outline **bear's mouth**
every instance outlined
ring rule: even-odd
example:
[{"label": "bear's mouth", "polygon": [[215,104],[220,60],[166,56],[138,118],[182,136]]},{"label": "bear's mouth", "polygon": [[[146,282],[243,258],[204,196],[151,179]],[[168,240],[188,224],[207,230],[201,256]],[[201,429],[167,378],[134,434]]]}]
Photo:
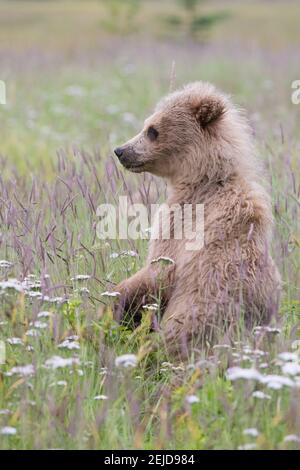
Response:
[{"label": "bear's mouth", "polygon": [[137,172],[142,171],[142,170],[145,165],[145,163],[141,162],[136,162],[134,163],[129,163],[123,164],[126,169],[133,172]]}]

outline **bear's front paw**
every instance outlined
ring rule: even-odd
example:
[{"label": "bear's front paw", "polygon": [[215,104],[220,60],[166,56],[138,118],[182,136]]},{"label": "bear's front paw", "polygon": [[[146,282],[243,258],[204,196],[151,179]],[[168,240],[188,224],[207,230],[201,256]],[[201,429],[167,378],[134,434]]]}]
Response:
[{"label": "bear's front paw", "polygon": [[113,306],[113,316],[114,320],[118,323],[121,323],[126,311],[126,298],[125,298],[122,296],[121,295],[117,301],[116,300]]},{"label": "bear's front paw", "polygon": [[128,309],[130,305],[130,298],[131,298],[129,290],[125,283],[120,283],[122,284],[117,285],[114,290],[119,293],[113,306],[113,317],[116,322],[121,323],[125,314]]}]

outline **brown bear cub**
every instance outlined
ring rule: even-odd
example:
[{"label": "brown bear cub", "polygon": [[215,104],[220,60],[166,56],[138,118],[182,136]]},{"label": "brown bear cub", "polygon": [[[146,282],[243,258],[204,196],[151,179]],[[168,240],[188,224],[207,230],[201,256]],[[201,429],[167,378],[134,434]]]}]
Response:
[{"label": "brown bear cub", "polygon": [[[167,96],[159,102],[153,114],[147,119],[141,132],[121,147],[115,149],[115,153],[125,168],[135,173],[148,172],[166,179],[168,189],[168,197],[166,203],[169,207],[202,204],[204,208],[204,244],[197,249],[187,249],[187,240],[184,236],[180,238],[171,235],[170,240],[159,237],[150,241],[149,253],[146,264],[141,270],[115,287],[120,294],[114,308],[115,319],[121,321],[125,313],[136,312],[146,303],[157,297],[161,299],[162,309],[160,327],[167,346],[172,353],[178,353],[184,358],[195,348],[214,343],[224,330],[231,330],[242,318],[245,325],[250,328],[257,324],[267,324],[277,311],[280,293],[280,276],[269,252],[272,218],[270,199],[260,182],[260,170],[254,155],[250,130],[245,119],[227,97],[210,84],[197,81]],[[161,257],[167,257],[175,262],[167,264],[152,261]],[[163,223],[158,216],[156,224]]]}]

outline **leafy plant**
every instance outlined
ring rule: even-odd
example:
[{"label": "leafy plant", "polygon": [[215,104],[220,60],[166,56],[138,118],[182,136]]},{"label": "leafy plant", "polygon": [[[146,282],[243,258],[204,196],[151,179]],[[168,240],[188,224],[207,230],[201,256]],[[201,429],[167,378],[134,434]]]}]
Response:
[{"label": "leafy plant", "polygon": [[198,14],[199,7],[206,3],[206,0],[178,0],[180,4],[181,4],[185,11],[186,23],[178,17],[173,16],[169,17],[169,23],[177,27],[179,23],[186,27],[186,34],[194,37],[198,37],[204,39],[205,35],[214,27],[214,25],[223,20],[228,16],[228,12],[210,13],[206,13]]},{"label": "leafy plant", "polygon": [[104,1],[103,4],[106,10],[106,17],[102,23],[105,28],[109,31],[113,33],[128,34],[133,32],[137,30],[136,18],[139,12],[141,5],[141,0],[111,0],[107,1]]}]

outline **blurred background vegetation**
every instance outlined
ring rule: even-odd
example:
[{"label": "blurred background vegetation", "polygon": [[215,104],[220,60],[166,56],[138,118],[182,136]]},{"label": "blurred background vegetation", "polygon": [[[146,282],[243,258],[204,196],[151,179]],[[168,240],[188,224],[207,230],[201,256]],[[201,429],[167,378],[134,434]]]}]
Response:
[{"label": "blurred background vegetation", "polygon": [[[7,345],[7,361],[0,373],[0,426],[14,427],[15,434],[1,436],[0,448],[176,448],[215,449],[245,446],[269,449],[299,446],[300,432],[299,388],[267,389],[269,396],[259,404],[253,396],[253,383],[239,383],[234,387],[223,375],[228,364],[262,367],[266,373],[278,373],[276,353],[299,349],[300,207],[300,138],[299,129],[300,107],[291,103],[291,82],[299,78],[300,1],[288,0],[0,0],[0,80],[6,81],[7,105],[0,105],[0,281],[8,276],[22,279],[30,273],[38,281],[35,289],[52,296],[67,295],[67,304],[45,303],[35,295],[27,299],[20,293],[1,291],[0,328],[1,338],[12,338]],[[117,327],[103,312],[99,298],[109,281],[117,282],[142,267],[148,246],[145,240],[103,243],[95,236],[95,208],[102,202],[117,202],[118,195],[140,188],[148,189],[153,180],[140,175],[136,178],[119,168],[112,156],[112,149],[137,132],[159,98],[175,87],[198,79],[211,81],[230,95],[237,104],[246,109],[256,139],[257,153],[266,170],[266,180],[271,192],[276,224],[272,250],[284,280],[284,292],[281,310],[282,333],[264,344],[243,336],[226,355],[214,351],[199,367],[183,370],[161,367],[162,358],[157,358],[157,367],[145,362],[131,375],[117,374],[113,364],[115,355],[139,351],[140,358],[146,355],[148,328],[133,333]],[[42,367],[52,355],[72,354],[77,351],[61,350],[59,344],[70,335],[76,335],[80,344],[81,367],[77,374],[65,369],[50,372]],[[50,309],[49,326],[29,337],[28,329],[36,328],[37,312]],[[2,372],[24,364],[34,365],[36,376],[6,375]],[[250,343],[254,350],[263,348],[261,359],[244,357]],[[243,430],[258,427],[259,437],[244,436]],[[200,398],[191,406],[185,401],[188,393]],[[178,387],[174,388],[175,374],[180,374]],[[88,275],[84,282],[75,279],[82,274]]]},{"label": "blurred background vegetation", "polygon": [[[298,64],[300,3],[295,1],[247,0],[108,0],[35,0],[0,0],[0,79],[6,80],[8,105],[0,108],[3,132],[0,152],[12,161],[24,166],[51,163],[58,147],[79,144],[91,149],[98,145],[107,153],[114,143],[132,133],[160,96],[169,90],[171,74],[176,77],[173,87],[189,80],[205,79],[213,81],[230,93],[255,116],[271,113],[273,117],[283,112],[282,99],[293,115],[296,110],[290,103],[290,80],[297,78]],[[294,120],[288,117],[289,125],[294,126]]]}]

